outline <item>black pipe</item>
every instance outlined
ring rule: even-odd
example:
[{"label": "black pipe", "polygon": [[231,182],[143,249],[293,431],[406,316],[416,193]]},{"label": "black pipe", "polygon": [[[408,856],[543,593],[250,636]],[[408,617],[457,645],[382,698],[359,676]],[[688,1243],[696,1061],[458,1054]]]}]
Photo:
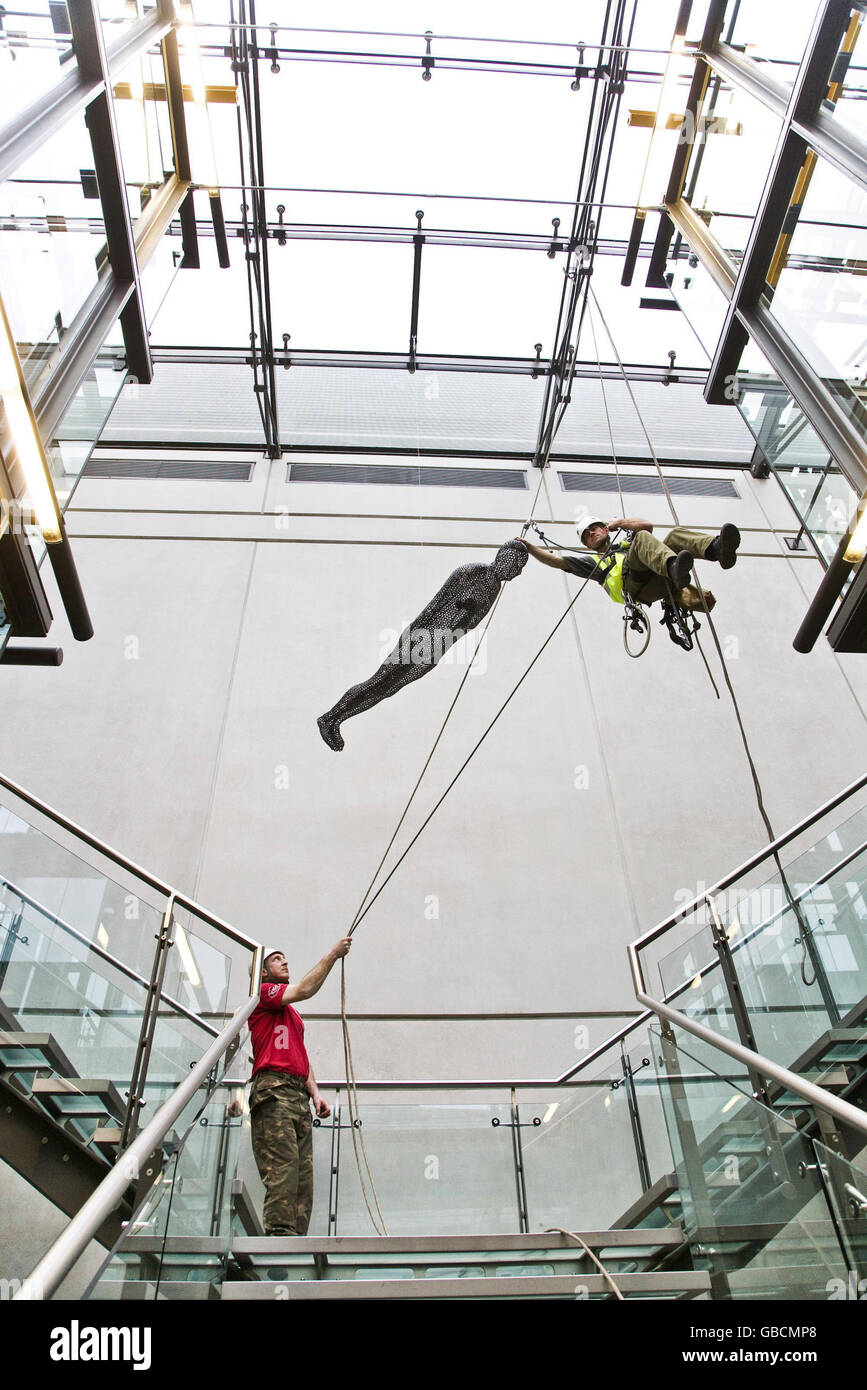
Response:
[{"label": "black pipe", "polygon": [[191,188],[181,203],[179,211],[182,234],[183,257],[180,263],[180,269],[200,269],[200,262],[197,233],[197,229],[193,190]]},{"label": "black pipe", "polygon": [[635,214],[627,248],[624,266],[621,281],[621,286],[631,286],[635,267],[643,235],[646,213],[637,210]]},{"label": "black pipe", "polygon": [[51,647],[11,647],[7,645],[0,657],[0,664],[5,664],[19,666],[58,666],[62,663],[63,657],[62,649]]},{"label": "black pipe", "polygon": [[806,654],[812,650],[853,567],[852,563],[842,558],[850,539],[848,531],[841,540],[837,550],[812,600],[793,641],[793,648],[800,653]]},{"label": "black pipe", "polygon": [[210,192],[209,200],[219,265],[222,268],[230,268],[230,261],[224,216],[219,192]]},{"label": "black pipe", "polygon": [[60,519],[61,541],[47,544],[46,548],[74,638],[80,642],[93,638],[94,631],[86,603],[63,519]]}]

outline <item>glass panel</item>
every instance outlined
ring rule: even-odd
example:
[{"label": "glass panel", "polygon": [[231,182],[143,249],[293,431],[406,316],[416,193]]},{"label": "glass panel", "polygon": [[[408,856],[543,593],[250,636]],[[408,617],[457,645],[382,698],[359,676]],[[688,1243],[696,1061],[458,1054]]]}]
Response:
[{"label": "glass panel", "polygon": [[[716,903],[758,1052],[787,1067],[796,1067],[819,1084],[846,1059],[833,1048],[844,1043],[867,1054],[867,1032],[861,1022],[841,1031],[837,1028],[867,994],[867,906],[862,891],[867,863],[867,815],[862,811],[787,865],[785,885],[778,874],[746,894],[730,888]],[[663,990],[677,1008],[737,1041],[729,994],[707,918],[707,925],[660,961]]]},{"label": "glass panel", "polygon": [[11,119],[76,70],[76,63],[66,26],[58,16],[56,30],[50,12],[48,0],[28,0],[26,7],[16,13],[7,6],[0,29],[0,125],[5,126]]},{"label": "glass panel", "polygon": [[55,437],[46,450],[61,508],[66,509],[82,470],[97,440],[125,382],[125,358],[103,352],[88,372],[59,425]]},{"label": "glass panel", "polygon": [[117,135],[126,182],[130,216],[134,220],[140,215],[143,203],[143,190],[159,187],[174,166],[169,109],[165,94],[165,72],[160,53],[147,53],[111,73]]},{"label": "glass panel", "polygon": [[[555,1226],[574,1231],[618,1227],[628,1224],[668,1225],[666,1213],[672,1206],[672,1195],[666,1191],[657,1202],[648,1200],[646,1214],[634,1212],[645,1196],[619,1048],[613,1048],[606,1075],[596,1078],[597,1083],[540,1094],[532,1104],[520,1102],[522,1145],[530,1232],[539,1232]],[[635,1097],[651,1185],[671,1171],[672,1160],[648,1042],[628,1054],[634,1074]]]},{"label": "glass panel", "polygon": [[863,433],[867,427],[859,390],[867,373],[867,347],[863,325],[867,314],[867,282],[861,268],[867,260],[867,193],[822,160],[816,159],[771,305],[773,314]]},{"label": "glass panel", "polygon": [[[360,1110],[365,1146],[390,1235],[508,1232],[519,1229],[511,1129],[511,1108],[506,1104],[452,1105],[375,1105],[362,1102]],[[368,1235],[373,1228],[363,1198],[343,1107],[341,1107],[340,1164],[336,1235]]]},{"label": "glass panel", "polygon": [[842,88],[837,90],[834,110],[835,120],[857,137],[863,141],[865,124],[864,103],[867,92],[867,46],[863,15],[853,10],[850,22],[850,33],[844,41],[843,50],[852,54],[844,75]]},{"label": "glass panel", "polygon": [[[781,382],[765,363],[767,373],[760,376],[751,371],[739,377],[740,394],[737,406],[768,460],[777,478],[822,555],[828,560],[832,558],[855,510],[857,499],[853,490],[830,458],[827,449]],[[746,350],[753,362],[759,354],[751,342]]]},{"label": "glass panel", "polygon": [[[713,111],[714,125],[705,142],[693,149],[685,186],[691,186],[692,173],[700,154],[701,162],[691,202],[696,211],[708,215],[708,226],[719,244],[737,259],[744,250],[781,129],[781,120],[756,99],[737,87],[720,88]],[[724,214],[747,214],[735,218]]]},{"label": "glass panel", "polygon": [[847,1278],[847,1268],[819,1165],[823,1158],[812,1141],[779,1116],[736,1088],[695,1056],[692,1038],[679,1034],[676,1047],[656,1033],[657,1051],[663,1059],[660,1076],[683,1204],[683,1222],[696,1267],[710,1271],[713,1299],[827,1299],[831,1281]]},{"label": "glass panel", "polygon": [[[4,1024],[13,1049],[4,1062],[21,1084],[34,1078],[19,1073],[17,1033],[49,1036],[43,1069],[74,1083],[71,1096],[44,1101],[48,1109],[93,1111],[88,1082],[100,1077],[111,1081],[113,1089],[85,1131],[88,1140],[100,1116],[112,1126],[122,1122],[148,994],[148,977],[125,967],[97,942],[89,945],[61,921],[6,889],[0,897],[0,992]],[[181,1014],[170,992],[166,992],[155,1032],[148,1074],[153,1086],[161,1079],[176,1086],[213,1037],[191,1011]],[[145,1118],[152,1116],[154,1107],[145,1111]]]},{"label": "glass panel", "polygon": [[772,76],[778,81],[791,83],[797,66],[802,58],[816,14],[816,0],[793,0],[785,6],[785,22],[781,22],[780,12],[762,0],[730,0],[722,28],[722,35],[737,47],[743,46],[747,56],[769,66]]},{"label": "glass panel", "polygon": [[[722,331],[728,304],[727,298],[718,287],[710,274],[687,248],[686,255],[669,264],[673,275],[671,289],[699,344],[706,362],[711,362]],[[718,225],[714,234],[720,234]]]}]

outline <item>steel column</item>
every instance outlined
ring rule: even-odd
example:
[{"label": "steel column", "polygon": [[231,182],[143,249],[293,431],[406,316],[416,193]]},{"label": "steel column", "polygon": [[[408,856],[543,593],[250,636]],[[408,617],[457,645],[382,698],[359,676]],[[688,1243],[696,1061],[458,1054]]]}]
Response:
[{"label": "steel column", "polygon": [[[711,403],[724,403],[732,398],[726,395],[726,388],[736,369],[747,340],[740,311],[755,308],[763,291],[768,271],[807,151],[809,139],[792,129],[792,122],[798,120],[807,131],[815,120],[827,91],[835,60],[848,26],[851,8],[848,0],[826,0],[816,20],[783,114],[783,127],[765,187],[744,253],[706,385],[705,398]],[[712,51],[706,58],[713,61]]]},{"label": "steel column", "polygon": [[159,930],[156,934],[156,943],[150,981],[146,993],[139,1036],[129,1089],[126,1093],[128,1101],[119,1149],[127,1149],[135,1137],[138,1129],[138,1111],[145,1103],[143,1096],[160,1004],[163,994],[163,985],[168,954],[173,942],[171,938],[172,922],[175,899],[173,893],[169,898]]}]

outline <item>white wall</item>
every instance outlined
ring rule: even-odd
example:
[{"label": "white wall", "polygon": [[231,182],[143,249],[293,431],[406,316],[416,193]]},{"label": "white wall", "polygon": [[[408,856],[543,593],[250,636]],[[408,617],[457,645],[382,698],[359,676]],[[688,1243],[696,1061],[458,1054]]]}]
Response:
[{"label": "white wall", "polygon": [[[450,663],[345,727],[346,751],[336,756],[319,740],[315,717],[380,663],[384,628],[397,629],[421,608],[457,564],[491,557],[494,546],[516,533],[533,494],[455,489],[285,484],[286,462],[260,460],[251,484],[83,481],[67,520],[97,636],[82,646],[67,638],[59,602],[54,633],[66,657],[59,671],[5,669],[6,773],[251,935],[284,943],[298,973],[347,929],[460,681],[464,666]],[[656,626],[649,654],[634,663],[622,651],[620,613],[595,586],[588,589],[357,934],[349,968],[349,1011],[376,1017],[353,1027],[357,1071],[364,1076],[547,1076],[575,1062],[574,1025],[587,1021],[591,1046],[607,1037],[634,1007],[625,945],[675,908],[678,893],[715,879],[758,848],[764,836],[727,692],[717,702],[698,654],[681,653]],[[857,658],[837,658],[822,639],[810,657],[796,656],[790,642],[821,575],[816,560],[787,552],[779,532],[792,529],[792,514],[776,483],[735,473],[741,500],[681,499],[680,520],[710,530],[729,517],[744,528],[743,558],[730,574],[705,565],[699,572],[720,600],[715,615],[775,826],[780,832],[851,778],[864,756],[865,678]],[[575,591],[578,583],[532,562],[504,592],[488,638],[485,672],[471,675],[398,843],[404,845],[492,718]],[[340,1076],[337,977],[308,1006],[310,1050],[320,1076]],[[536,510],[568,544],[575,501],[615,513],[618,497],[565,494],[551,473]],[[668,527],[664,497],[627,498],[629,507]],[[391,1015],[419,1015],[418,1022],[388,1022]]]}]

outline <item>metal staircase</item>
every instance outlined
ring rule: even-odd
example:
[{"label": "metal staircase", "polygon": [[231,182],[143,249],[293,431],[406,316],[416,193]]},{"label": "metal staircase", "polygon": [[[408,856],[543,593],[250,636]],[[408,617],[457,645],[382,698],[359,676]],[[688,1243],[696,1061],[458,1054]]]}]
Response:
[{"label": "metal staircase", "polygon": [[[16,861],[0,833],[0,1100],[41,1128],[38,1147],[53,1160],[18,1169],[54,1200],[66,1177],[67,1210],[80,1209],[18,1296],[47,1299],[94,1234],[113,1247],[88,1296],[95,1299],[612,1299],[818,1299],[867,1264],[867,897],[865,777],[635,944],[629,951],[643,1013],[558,1079],[361,1082],[362,1123],[390,1236],[371,1237],[355,1170],[342,1082],[320,1082],[336,1095],[332,1116],[313,1131],[317,1198],[308,1238],[265,1239],[258,1221],[262,1193],[251,1159],[240,1040],[255,1002],[261,948],[0,778],[0,791],[22,830]],[[118,931],[118,908],[133,898],[135,929]],[[69,1201],[72,1155],[87,1171]],[[645,982],[658,969],[662,998]]]}]

